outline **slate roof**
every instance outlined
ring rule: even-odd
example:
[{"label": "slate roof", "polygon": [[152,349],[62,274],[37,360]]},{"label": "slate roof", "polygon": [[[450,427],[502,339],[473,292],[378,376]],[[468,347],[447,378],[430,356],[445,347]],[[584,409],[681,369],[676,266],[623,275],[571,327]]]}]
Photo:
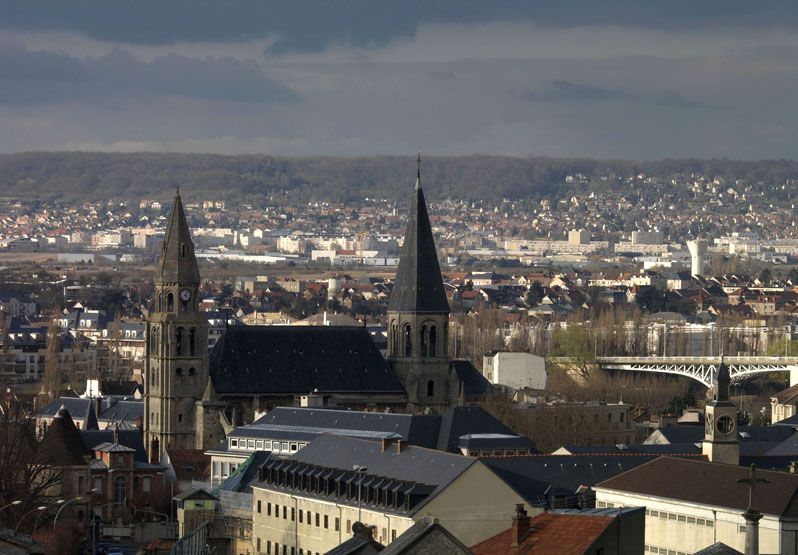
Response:
[{"label": "slate roof", "polygon": [[[786,426],[739,426],[737,437],[741,444],[749,443],[780,443],[794,434],[794,430]],[[687,443],[701,443],[704,438],[704,429],[700,426],[682,426],[678,425],[658,429],[650,437],[660,435],[670,444]]]},{"label": "slate roof", "polygon": [[471,466],[478,463],[477,459],[406,444],[398,453],[395,445],[391,445],[382,452],[380,442],[332,435],[322,435],[286,460],[306,463],[322,467],[350,471],[354,465],[364,466],[368,469],[364,479],[373,476],[427,485],[433,488],[425,501],[410,510],[414,513],[421,509],[425,503],[433,498]]},{"label": "slate roof", "polygon": [[[601,482],[595,487],[602,489],[621,491],[698,504],[723,507],[741,511],[747,510],[749,490],[747,486],[737,483],[738,479],[748,478],[750,470],[744,467],[714,463],[694,459],[667,457],[659,457],[645,464]],[[758,485],[754,507],[763,514],[798,519],[798,475],[761,470],[757,475],[770,481]]]},{"label": "slate roof", "polygon": [[420,180],[419,176],[412,200],[409,218],[404,238],[401,255],[394,286],[389,302],[388,311],[399,312],[449,313],[449,306],[445,292],[423,192],[419,185]]},{"label": "slate roof", "polygon": [[452,360],[450,363],[450,368],[455,371],[464,388],[464,395],[467,397],[483,396],[489,394],[492,387],[490,383],[474,366],[470,361],[464,360]]},{"label": "slate roof", "polygon": [[50,464],[60,466],[75,466],[87,464],[92,454],[86,447],[81,439],[80,433],[73,421],[67,409],[61,408],[47,429],[41,441],[40,450],[45,461]]},{"label": "slate roof", "polygon": [[43,417],[54,417],[62,405],[68,410],[75,420],[96,424],[98,419],[108,421],[124,421],[135,423],[137,418],[143,418],[143,401],[137,400],[102,399],[100,406],[100,414],[96,415],[94,408],[95,400],[90,398],[59,397],[44,407],[36,416]]},{"label": "slate roof", "polygon": [[533,453],[537,450],[534,442],[522,436],[506,434],[468,434],[460,437],[458,441],[458,446],[462,448],[472,449],[530,449]]},{"label": "slate roof", "polygon": [[792,416],[777,422],[773,423],[773,425],[788,426],[794,427],[798,426],[798,414]]},{"label": "slate roof", "polygon": [[467,554],[471,553],[468,547],[461,543],[451,532],[434,520],[425,517],[414,524],[390,543],[380,552],[384,555],[399,555],[409,553],[415,554],[420,553],[438,553],[437,549],[441,549],[441,544],[434,542],[425,545],[425,539],[434,534],[444,534],[450,542],[460,550],[455,551],[450,544],[444,552],[448,555]]},{"label": "slate roof", "polygon": [[530,531],[518,545],[513,545],[511,527],[506,530],[471,547],[472,552],[476,555],[492,555],[498,553],[509,555],[522,554],[535,554],[582,555],[588,552],[589,547],[608,529],[615,517],[609,515],[586,513],[588,514],[545,512],[532,518]]},{"label": "slate roof", "polygon": [[[134,449],[134,461],[143,462],[147,462],[147,456],[143,441],[143,436],[141,430],[137,429],[133,430],[124,430],[120,429],[117,433],[117,443]],[[80,436],[86,449],[93,451],[96,446],[108,442],[114,442],[114,431],[109,429],[107,430],[79,430]]]},{"label": "slate roof", "polygon": [[680,444],[637,444],[620,446],[616,445],[590,445],[584,446],[566,445],[560,448],[573,455],[624,454],[678,455],[684,454],[691,455],[700,454],[702,451],[700,444],[688,443]]},{"label": "slate roof", "polygon": [[349,539],[325,553],[325,555],[373,555],[382,551],[384,546],[372,538],[366,538],[361,535],[355,534]]},{"label": "slate roof", "polygon": [[[515,433],[479,406],[452,407],[442,415],[416,415],[393,413],[350,411],[324,408],[294,407],[277,407],[251,424],[235,428],[228,437],[253,437],[258,438],[312,440],[324,433],[353,437],[386,437],[397,436],[415,445],[459,454],[460,437],[470,434],[497,434],[516,437]],[[523,444],[533,452],[537,451],[533,441],[523,437]],[[483,443],[493,445],[497,443],[493,440],[482,438]]]},{"label": "slate roof", "polygon": [[210,372],[217,394],[263,394],[300,395],[314,391],[325,392],[389,393],[404,394],[405,390],[397,376],[376,347],[368,331],[361,327],[287,326],[241,326],[228,328],[210,354]]},{"label": "slate roof", "polygon": [[[174,199],[169,221],[166,230],[160,253],[156,275],[156,281],[162,283],[200,283],[199,271],[189,230],[181,198],[178,192]],[[181,249],[185,245],[185,257],[181,256]]]},{"label": "slate roof", "polygon": [[538,455],[511,457],[484,457],[479,459],[492,469],[530,503],[537,506],[547,506],[549,502],[548,496],[555,490],[564,495],[574,495],[581,486],[591,487],[605,480],[656,459],[657,455],[643,455],[629,454],[627,455]]},{"label": "slate roof", "polygon": [[693,555],[743,555],[743,553],[721,542],[717,542],[705,548],[695,552]]}]

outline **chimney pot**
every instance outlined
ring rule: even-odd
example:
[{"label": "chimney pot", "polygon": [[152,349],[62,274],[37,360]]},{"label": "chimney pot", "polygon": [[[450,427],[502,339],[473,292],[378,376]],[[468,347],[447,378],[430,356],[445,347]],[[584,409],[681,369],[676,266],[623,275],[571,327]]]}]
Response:
[{"label": "chimney pot", "polygon": [[512,546],[516,546],[520,544],[528,534],[531,528],[531,520],[524,508],[524,504],[517,504],[515,514],[512,520],[511,534]]}]

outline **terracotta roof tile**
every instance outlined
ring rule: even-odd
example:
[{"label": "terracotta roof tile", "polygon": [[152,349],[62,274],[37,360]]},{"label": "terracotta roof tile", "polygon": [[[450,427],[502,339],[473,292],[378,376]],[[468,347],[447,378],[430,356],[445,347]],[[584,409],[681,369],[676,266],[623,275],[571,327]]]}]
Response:
[{"label": "terracotta roof tile", "polygon": [[475,555],[492,555],[498,553],[510,555],[527,554],[532,555],[537,554],[582,555],[604,531],[614,519],[609,516],[561,514],[553,513],[543,513],[532,518],[530,531],[518,546],[512,546],[512,528],[508,529],[470,548]]}]

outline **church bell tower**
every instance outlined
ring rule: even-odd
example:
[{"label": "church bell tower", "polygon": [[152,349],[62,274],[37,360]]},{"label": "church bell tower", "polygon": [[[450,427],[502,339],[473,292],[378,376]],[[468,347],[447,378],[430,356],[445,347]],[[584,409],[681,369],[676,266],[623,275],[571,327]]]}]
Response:
[{"label": "church bell tower", "polygon": [[449,310],[423,191],[421,185],[420,158],[419,154],[417,178],[400,260],[388,308],[388,360],[403,383],[407,392],[410,408],[435,407],[444,408],[456,402],[459,394],[460,383],[455,372],[451,370],[448,352],[448,328]]},{"label": "church bell tower", "polygon": [[157,461],[165,448],[204,448],[210,432],[197,434],[197,429],[203,429],[202,422],[198,422],[198,414],[203,420],[202,408],[214,406],[201,401],[208,398],[208,387],[212,391],[208,368],[208,323],[198,306],[200,275],[179,190],[175,197],[156,269],[154,304],[146,322],[144,421],[145,444],[151,461]]},{"label": "church bell tower", "polygon": [[721,359],[715,378],[713,398],[707,402],[705,410],[705,436],[702,452],[712,462],[739,465],[740,447],[737,438],[736,422],[737,418],[737,407],[729,400],[730,376],[727,365]]}]

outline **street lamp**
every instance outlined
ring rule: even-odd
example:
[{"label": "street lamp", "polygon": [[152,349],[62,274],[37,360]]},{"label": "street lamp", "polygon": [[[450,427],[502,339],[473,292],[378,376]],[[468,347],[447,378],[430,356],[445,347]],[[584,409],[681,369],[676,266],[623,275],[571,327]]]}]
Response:
[{"label": "street lamp", "polygon": [[10,503],[9,503],[4,506],[0,507],[0,512],[7,508],[11,506],[16,506],[21,504],[23,502],[20,500],[15,500]]},{"label": "street lamp", "polygon": [[[14,531],[15,535],[16,535],[20,525],[25,518],[30,514],[37,511],[45,511],[48,507],[43,505],[38,507],[37,507],[28,512],[24,514],[17,524]],[[38,523],[38,519],[37,517],[37,521]]]},{"label": "street lamp", "polygon": [[77,501],[82,500],[82,496],[78,496],[68,501],[60,500],[57,503],[61,505],[61,506],[57,512],[53,524],[53,529],[55,532],[57,521],[62,510],[70,503]]},{"label": "street lamp", "polygon": [[360,465],[354,465],[353,469],[358,476],[358,521],[362,523],[361,518],[361,487],[363,475],[367,471],[367,467]]}]

